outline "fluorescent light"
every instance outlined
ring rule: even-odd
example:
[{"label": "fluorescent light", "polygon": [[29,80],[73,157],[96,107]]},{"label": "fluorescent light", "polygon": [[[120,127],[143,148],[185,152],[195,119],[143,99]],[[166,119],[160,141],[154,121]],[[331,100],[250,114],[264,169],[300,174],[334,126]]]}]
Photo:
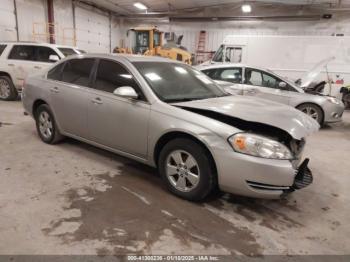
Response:
[{"label": "fluorescent light", "polygon": [[241,10],[242,8],[242,12],[246,13],[250,13],[252,9],[251,6],[252,5],[247,4],[243,4],[245,5],[242,5]]},{"label": "fluorescent light", "polygon": [[139,2],[135,2],[137,3],[134,3],[134,6],[139,9],[143,10],[147,10],[148,9],[147,6],[146,6],[143,4]]}]

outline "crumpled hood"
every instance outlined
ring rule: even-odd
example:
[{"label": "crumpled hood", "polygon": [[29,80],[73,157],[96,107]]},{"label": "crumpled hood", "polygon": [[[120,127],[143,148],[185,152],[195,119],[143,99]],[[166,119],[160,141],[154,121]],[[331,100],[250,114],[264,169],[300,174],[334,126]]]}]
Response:
[{"label": "crumpled hood", "polygon": [[327,64],[331,62],[336,59],[334,56],[321,60],[320,62],[319,62],[312,68],[301,77],[301,83],[300,87],[304,89],[308,87],[314,81],[315,81],[322,71],[326,69]]},{"label": "crumpled hood", "polygon": [[230,116],[251,122],[255,122],[265,124],[279,128],[289,133],[294,138],[299,140],[319,130],[320,125],[315,120],[301,112],[291,107],[278,103],[263,99],[239,96],[227,96],[225,97],[215,98],[185,102],[177,103],[174,105],[186,108],[190,108],[213,111],[225,115]]}]

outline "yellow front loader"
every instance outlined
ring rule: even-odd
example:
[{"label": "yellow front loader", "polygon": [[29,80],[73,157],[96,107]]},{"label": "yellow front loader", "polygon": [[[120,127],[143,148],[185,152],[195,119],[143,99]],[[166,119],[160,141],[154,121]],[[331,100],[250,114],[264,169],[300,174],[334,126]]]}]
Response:
[{"label": "yellow front loader", "polygon": [[192,64],[192,55],[184,47],[180,46],[182,36],[180,36],[177,42],[168,42],[167,44],[163,45],[162,41],[163,37],[163,32],[159,31],[156,27],[139,27],[128,30],[127,37],[130,31],[134,33],[132,36],[135,37],[134,45],[130,48],[119,48],[117,47],[112,51],[116,53],[139,54],[151,56],[159,56],[169,58],[174,60],[181,61],[187,64]]}]

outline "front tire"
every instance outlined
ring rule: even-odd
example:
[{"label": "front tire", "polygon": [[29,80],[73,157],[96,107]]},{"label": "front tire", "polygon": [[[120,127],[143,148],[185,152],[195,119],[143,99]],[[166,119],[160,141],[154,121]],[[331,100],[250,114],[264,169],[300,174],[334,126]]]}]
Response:
[{"label": "front tire", "polygon": [[322,126],[323,124],[324,115],[320,107],[314,104],[310,103],[307,103],[300,105],[296,108],[301,111],[315,120]]},{"label": "front tire", "polygon": [[158,165],[159,172],[163,180],[169,191],[182,198],[192,201],[199,201],[204,199],[211,193],[215,186],[216,176],[214,165],[212,160],[207,150],[202,146],[190,139],[184,138],[177,138],[167,143],[163,148],[160,154]]},{"label": "front tire", "polygon": [[345,108],[350,108],[350,92],[348,93],[343,94],[343,98],[342,99],[345,106]]},{"label": "front tire", "polygon": [[14,100],[18,97],[18,93],[10,77],[6,76],[0,76],[0,100],[6,101],[10,101]]},{"label": "front tire", "polygon": [[42,141],[48,144],[55,144],[62,140],[63,138],[58,129],[53,115],[48,105],[47,104],[43,104],[38,107],[35,113],[36,126],[38,134]]}]

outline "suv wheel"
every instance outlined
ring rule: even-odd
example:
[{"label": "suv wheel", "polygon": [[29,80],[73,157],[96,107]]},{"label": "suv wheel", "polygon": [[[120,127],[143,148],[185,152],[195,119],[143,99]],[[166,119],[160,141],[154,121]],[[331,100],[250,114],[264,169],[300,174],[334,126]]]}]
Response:
[{"label": "suv wheel", "polygon": [[203,199],[208,196],[215,186],[216,177],[215,170],[208,152],[200,145],[189,139],[183,138],[178,138],[167,143],[161,151],[158,163],[158,168],[164,182],[169,190],[176,195],[182,198],[193,201],[198,201]]},{"label": "suv wheel", "polygon": [[323,113],[321,109],[316,105],[308,103],[307,104],[303,104],[297,107],[297,109],[301,111],[309,116],[314,119],[322,126],[323,122]]},{"label": "suv wheel", "polygon": [[18,94],[16,89],[13,84],[12,80],[7,76],[0,76],[0,100],[11,101],[11,100],[15,100],[18,96]]},{"label": "suv wheel", "polygon": [[36,111],[35,118],[37,131],[42,141],[49,144],[54,144],[60,141],[63,137],[60,133],[57,127],[55,120],[51,111],[48,105],[46,104],[42,104],[44,105],[40,105]]}]

